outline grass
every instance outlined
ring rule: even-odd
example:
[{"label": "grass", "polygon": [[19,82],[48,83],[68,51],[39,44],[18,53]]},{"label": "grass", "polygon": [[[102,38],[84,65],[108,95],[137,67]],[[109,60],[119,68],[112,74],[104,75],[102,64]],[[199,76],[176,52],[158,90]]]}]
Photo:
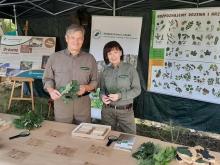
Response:
[{"label": "grass", "polygon": [[191,132],[189,129],[185,128],[179,126],[169,125],[166,127],[156,127],[147,125],[143,123],[138,123],[137,126],[137,134],[143,136],[145,136],[156,139],[159,139],[166,142],[169,142],[182,145],[194,147],[199,145],[205,148],[207,148],[213,151],[215,151],[220,152],[220,139],[215,138],[204,135],[200,133],[202,132]]},{"label": "grass", "polygon": [[[18,115],[21,115],[27,112],[28,111],[32,110],[31,105],[31,101],[21,101],[13,100],[11,104],[10,110],[8,112],[8,104],[10,96],[11,90],[11,88],[9,87],[5,87],[0,85],[0,112],[2,113],[6,113]],[[42,115],[45,119],[50,120],[54,119],[53,118],[52,116],[48,118],[47,116],[48,114],[48,98],[35,97],[34,99],[35,101],[35,111]],[[20,93],[20,87],[17,87],[15,90],[15,96],[18,96]]]}]

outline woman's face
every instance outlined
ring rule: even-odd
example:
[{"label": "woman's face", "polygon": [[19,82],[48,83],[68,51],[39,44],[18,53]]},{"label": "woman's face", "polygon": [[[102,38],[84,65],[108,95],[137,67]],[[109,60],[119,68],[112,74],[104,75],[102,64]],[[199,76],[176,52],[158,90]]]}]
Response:
[{"label": "woman's face", "polygon": [[107,54],[109,61],[113,66],[117,66],[120,62],[120,59],[122,55],[122,51],[118,50],[120,49],[112,48],[113,49],[109,52]]}]

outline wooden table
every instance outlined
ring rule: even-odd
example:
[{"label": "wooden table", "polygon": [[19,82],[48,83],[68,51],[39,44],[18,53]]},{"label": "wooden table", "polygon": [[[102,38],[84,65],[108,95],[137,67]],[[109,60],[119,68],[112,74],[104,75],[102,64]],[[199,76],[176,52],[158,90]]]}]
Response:
[{"label": "wooden table", "polygon": [[[71,137],[71,131],[76,127],[75,125],[55,122],[49,121],[45,121],[41,128],[31,131],[31,135],[27,137],[20,138],[9,140],[8,138],[21,132],[21,130],[16,129],[12,126],[8,129],[4,130],[0,132],[0,165],[61,165],[127,165],[136,165],[137,161],[132,157],[130,152],[113,149],[112,146],[106,147],[107,140],[97,140],[85,138],[75,137]],[[158,140],[140,136],[136,136],[135,144],[132,151],[134,151],[144,142],[148,142],[150,141],[163,146],[175,146],[175,144],[168,143]],[[13,116],[0,113],[0,117],[7,120],[11,120],[15,117]],[[215,153],[211,153],[216,156],[217,160],[216,165],[220,165],[220,153]],[[111,131],[110,135],[111,134],[119,136],[120,132]],[[170,165],[178,165],[179,163],[174,160]]]}]

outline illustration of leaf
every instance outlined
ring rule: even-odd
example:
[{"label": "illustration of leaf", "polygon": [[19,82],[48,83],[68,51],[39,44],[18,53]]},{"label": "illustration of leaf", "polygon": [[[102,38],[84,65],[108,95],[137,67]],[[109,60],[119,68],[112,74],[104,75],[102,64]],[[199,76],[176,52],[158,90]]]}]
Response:
[{"label": "illustration of leaf", "polygon": [[186,30],[190,29],[193,25],[194,23],[195,22],[191,21],[187,23],[189,24],[186,25]]}]

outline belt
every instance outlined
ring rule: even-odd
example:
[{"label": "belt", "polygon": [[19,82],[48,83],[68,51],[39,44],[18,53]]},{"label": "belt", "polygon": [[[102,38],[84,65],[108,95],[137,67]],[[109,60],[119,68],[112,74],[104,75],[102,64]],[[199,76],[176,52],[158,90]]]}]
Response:
[{"label": "belt", "polygon": [[120,106],[108,104],[108,105],[105,106],[108,107],[120,110],[127,109],[131,109],[133,105],[132,102],[131,104],[123,105]]}]

